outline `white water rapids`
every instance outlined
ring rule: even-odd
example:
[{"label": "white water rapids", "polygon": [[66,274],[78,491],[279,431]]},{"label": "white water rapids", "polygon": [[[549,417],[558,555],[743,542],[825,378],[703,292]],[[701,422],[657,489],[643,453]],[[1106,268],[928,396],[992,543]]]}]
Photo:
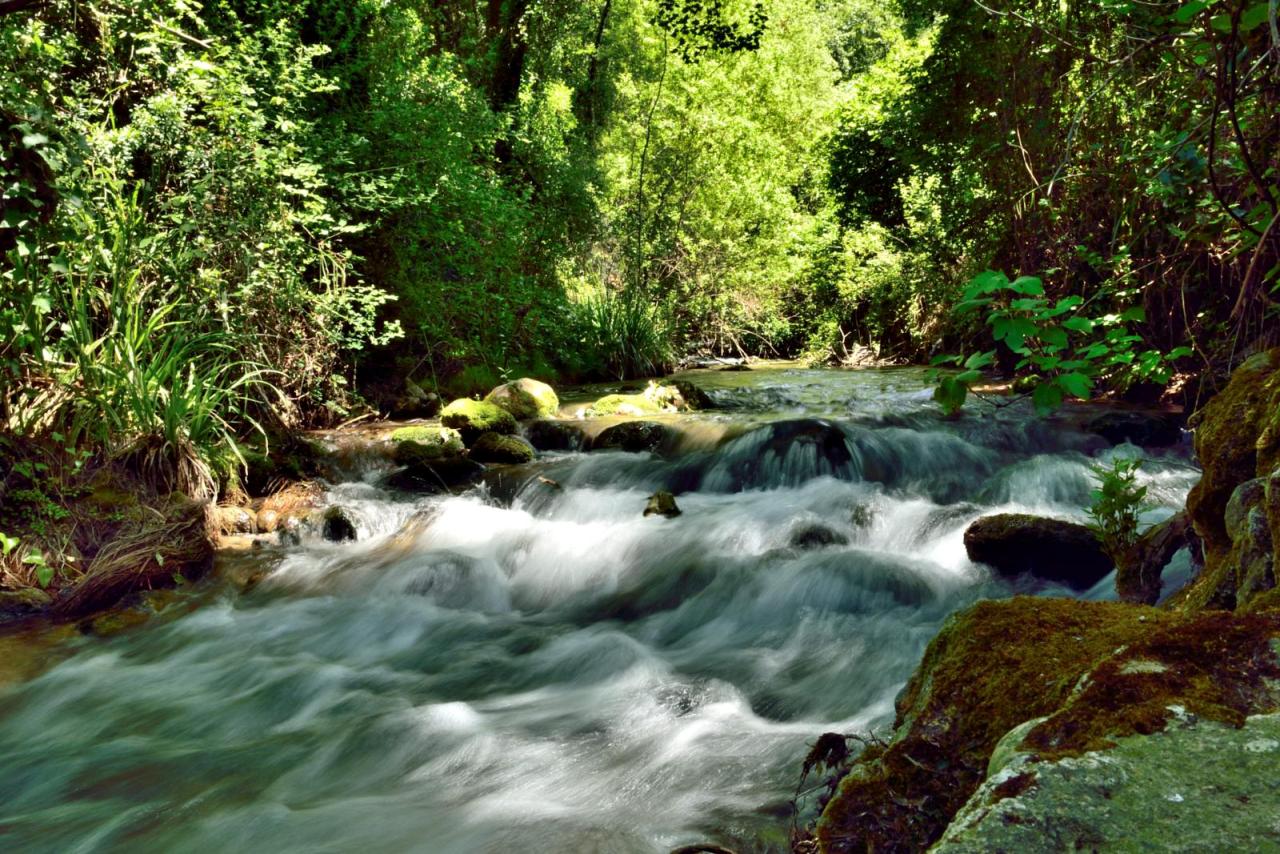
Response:
[{"label": "white water rapids", "polygon": [[[306,539],[300,546],[246,558],[269,565],[268,577],[248,593],[213,579],[184,594],[188,608],[111,639],[76,638],[67,656],[27,682],[0,687],[0,850],[62,852],[665,852],[678,845],[714,841],[741,852],[786,850],[792,793],[807,746],[821,732],[882,730],[893,720],[893,700],[947,614],[976,600],[1015,592],[966,559],[961,534],[978,515],[1014,510],[1082,519],[1094,483],[1089,466],[1116,453],[1138,453],[1074,430],[1066,416],[1044,421],[1015,406],[997,412],[977,403],[955,423],[939,418],[919,370],[811,371],[780,369],[693,376],[727,409],[668,421],[691,434],[685,451],[667,457],[611,452],[550,454],[488,486],[452,498],[394,493],[376,486],[377,470],[334,488],[329,500],[350,510],[361,533],[355,544]],[[1143,464],[1155,521],[1180,503],[1198,474],[1172,451]],[[675,490],[683,516],[641,517],[647,496],[659,487]],[[1086,595],[1110,597],[1110,578]]]}]

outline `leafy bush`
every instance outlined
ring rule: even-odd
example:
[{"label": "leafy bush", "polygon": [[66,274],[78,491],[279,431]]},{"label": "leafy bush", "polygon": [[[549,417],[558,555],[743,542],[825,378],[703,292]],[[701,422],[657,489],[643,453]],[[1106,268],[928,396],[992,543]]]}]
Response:
[{"label": "leafy bush", "polygon": [[1148,487],[1136,485],[1137,471],[1141,463],[1138,459],[1117,458],[1110,467],[1098,466],[1093,469],[1100,482],[1100,488],[1092,492],[1092,503],[1089,509],[1090,525],[1108,555],[1118,565],[1124,564],[1130,557],[1137,540],[1138,519]]}]

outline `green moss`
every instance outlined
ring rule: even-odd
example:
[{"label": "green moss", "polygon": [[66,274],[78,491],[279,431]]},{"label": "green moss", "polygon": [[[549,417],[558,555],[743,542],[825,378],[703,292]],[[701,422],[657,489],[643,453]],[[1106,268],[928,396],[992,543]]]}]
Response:
[{"label": "green moss", "polygon": [[861,757],[822,814],[817,833],[825,851],[922,850],[932,843],[985,777],[992,751],[1006,733],[1029,719],[1044,718],[1028,731],[1021,748],[1054,758],[1109,746],[1116,736],[1157,731],[1168,723],[1170,705],[1179,705],[1200,716],[1235,724],[1247,714],[1268,710],[1273,702],[1266,683],[1280,676],[1270,640],[1280,632],[1280,615],[1240,617],[1221,612],[1192,616],[1141,606],[1021,597],[1001,602],[983,602],[952,618],[928,648],[923,661],[899,698],[895,736],[884,750]]},{"label": "green moss", "polygon": [[627,415],[632,416],[653,415],[674,412],[694,408],[676,386],[650,382],[643,392],[629,395],[617,394],[608,395],[597,400],[585,413],[589,416]]},{"label": "green moss", "polygon": [[507,436],[494,433],[485,433],[478,438],[471,448],[470,455],[472,459],[482,462],[512,464],[531,462],[537,456],[534,448],[522,438],[514,436]]},{"label": "green moss", "polygon": [[533,379],[525,377],[496,387],[485,397],[485,401],[501,407],[506,410],[519,420],[526,420],[555,417],[559,410],[559,398],[551,386]]},{"label": "green moss", "polygon": [[466,442],[472,442],[483,433],[492,432],[507,435],[514,434],[517,430],[517,423],[514,417],[504,409],[492,403],[462,398],[452,402],[441,412],[441,422],[446,426],[458,430]]},{"label": "green moss", "polygon": [[456,430],[448,427],[425,425],[411,425],[396,429],[389,435],[392,441],[398,443],[411,443],[435,450],[440,454],[461,453],[464,449],[461,434]]}]

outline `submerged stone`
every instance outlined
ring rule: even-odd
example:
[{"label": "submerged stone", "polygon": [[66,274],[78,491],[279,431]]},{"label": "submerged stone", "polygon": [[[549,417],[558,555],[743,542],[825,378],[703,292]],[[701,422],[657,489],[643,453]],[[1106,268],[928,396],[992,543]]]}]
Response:
[{"label": "submerged stone", "polygon": [[814,523],[800,526],[793,530],[789,539],[789,545],[794,548],[805,550],[814,550],[835,545],[844,545],[848,543],[848,539],[845,535],[826,526]]},{"label": "submerged stone", "polygon": [[1048,581],[1063,583],[1080,590],[1088,589],[1108,574],[1114,566],[1090,529],[1082,525],[1061,520],[1022,514],[997,514],[977,519],[964,533],[964,543],[970,560],[988,565],[1002,576],[1011,577],[1026,573]]},{"label": "submerged stone", "polygon": [[386,483],[393,488],[416,492],[440,493],[471,485],[480,481],[485,473],[485,466],[474,460],[464,457],[444,457],[407,466],[403,469],[388,476]]},{"label": "submerged stone", "polygon": [[1155,447],[1173,445],[1181,439],[1182,431],[1175,415],[1116,410],[1104,413],[1093,418],[1084,425],[1085,430],[1107,439],[1111,444],[1116,445],[1128,442],[1141,447]]}]

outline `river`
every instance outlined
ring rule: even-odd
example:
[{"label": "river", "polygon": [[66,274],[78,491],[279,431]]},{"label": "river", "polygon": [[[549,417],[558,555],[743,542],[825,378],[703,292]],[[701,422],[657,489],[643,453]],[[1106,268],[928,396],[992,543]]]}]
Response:
[{"label": "river", "polygon": [[[1090,464],[1138,449],[1109,444],[1076,428],[1070,412],[1040,420],[1024,407],[971,403],[958,421],[941,419],[920,369],[825,371],[778,366],[747,372],[692,372],[722,410],[664,418],[683,438],[666,457],[618,452],[552,453],[464,495],[437,498],[382,489],[380,465],[353,463],[351,481],[334,485],[328,500],[349,510],[360,532],[356,543],[333,544],[311,535],[295,546],[223,559],[254,562],[268,575],[250,590],[216,579],[189,586],[158,619],[108,639],[78,635],[61,640],[42,673],[0,688],[0,847],[6,851],[277,852],[664,852],[683,844],[713,840],[742,852],[784,850],[801,759],[818,733],[881,731],[892,721],[894,699],[946,615],[980,598],[1013,595],[1014,587],[967,560],[961,534],[980,514],[1013,510],[1083,519],[1092,486]],[[1198,477],[1181,451],[1150,456],[1140,471],[1152,502],[1147,522],[1169,515]],[[659,487],[674,490],[683,515],[642,517],[647,497]],[[1109,578],[1081,595],[1113,597]],[[1063,593],[1024,582],[1022,592]]]}]

